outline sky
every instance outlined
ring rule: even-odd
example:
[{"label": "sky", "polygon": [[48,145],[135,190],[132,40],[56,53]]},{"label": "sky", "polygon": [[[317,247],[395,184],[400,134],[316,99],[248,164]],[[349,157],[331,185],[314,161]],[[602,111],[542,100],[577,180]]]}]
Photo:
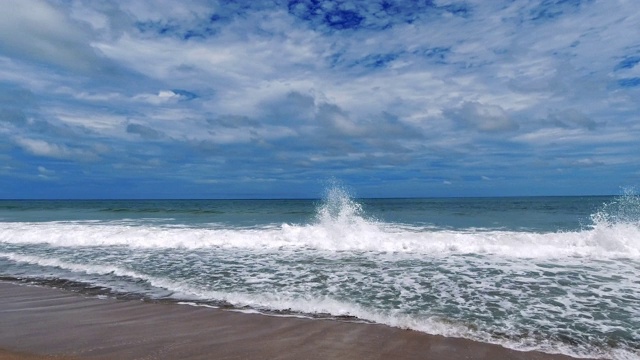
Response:
[{"label": "sky", "polygon": [[338,181],[359,197],[574,195],[617,194],[640,183],[640,2],[633,0],[460,0],[364,1],[339,0],[209,1],[74,1],[3,0],[0,15],[0,198],[315,198],[330,184]]}]

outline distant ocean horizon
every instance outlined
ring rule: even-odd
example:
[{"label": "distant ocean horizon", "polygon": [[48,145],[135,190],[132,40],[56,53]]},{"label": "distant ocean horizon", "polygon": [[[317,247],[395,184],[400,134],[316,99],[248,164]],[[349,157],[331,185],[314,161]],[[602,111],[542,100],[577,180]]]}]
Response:
[{"label": "distant ocean horizon", "polygon": [[[32,198],[28,197],[6,198],[0,198],[0,201],[184,201],[203,201],[268,200],[324,200],[326,193],[313,196],[294,197],[278,196],[271,197],[267,196],[242,196],[220,197],[60,197]],[[457,196],[449,195],[437,196],[439,195],[423,196],[356,196],[351,194],[353,200],[389,200],[396,199],[400,200],[409,199],[422,199],[426,200],[435,199],[471,199],[500,198],[559,198],[564,197],[568,198],[573,197],[617,197],[623,195],[620,193],[605,194],[547,194],[525,195],[463,195]],[[635,192],[635,187],[630,190],[622,190],[623,193],[628,192]],[[345,189],[344,191],[351,193],[349,189]]]},{"label": "distant ocean horizon", "polygon": [[152,299],[262,313],[272,316],[300,316],[316,318],[338,318],[377,323],[434,334],[467,338],[523,350],[537,350],[574,356],[640,359],[640,197],[631,191],[617,196],[434,197],[424,198],[354,198],[341,186],[331,186],[320,199],[136,199],[0,200],[0,277],[5,280],[60,287],[100,296]]}]

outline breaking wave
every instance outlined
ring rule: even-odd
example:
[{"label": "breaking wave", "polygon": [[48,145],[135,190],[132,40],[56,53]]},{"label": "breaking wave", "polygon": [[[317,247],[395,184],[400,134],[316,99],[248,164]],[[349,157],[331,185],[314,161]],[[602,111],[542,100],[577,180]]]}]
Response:
[{"label": "breaking wave", "polygon": [[35,244],[40,243],[63,247],[120,246],[135,248],[235,248],[265,250],[292,249],[309,249],[332,252],[343,251],[414,254],[418,255],[491,254],[508,257],[543,258],[582,256],[597,258],[623,257],[640,258],[640,200],[636,194],[627,194],[604,206],[601,210],[592,215],[592,224],[579,231],[545,232],[511,231],[483,229],[468,229],[456,230],[382,222],[366,217],[360,204],[352,199],[345,190],[336,187],[329,190],[326,199],[318,206],[315,218],[309,224],[284,224],[245,228],[237,228],[213,224],[209,227],[180,227],[149,223],[141,225],[126,221],[96,222],[0,222],[0,242],[14,244]]}]

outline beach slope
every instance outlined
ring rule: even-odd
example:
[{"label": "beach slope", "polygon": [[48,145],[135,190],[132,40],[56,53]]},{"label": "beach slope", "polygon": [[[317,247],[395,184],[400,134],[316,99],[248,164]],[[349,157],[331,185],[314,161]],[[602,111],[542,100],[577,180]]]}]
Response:
[{"label": "beach slope", "polygon": [[462,339],[437,336],[380,325],[331,320],[320,320],[247,314],[203,307],[132,300],[100,299],[56,289],[0,282],[0,359],[38,359],[42,356],[53,356],[68,359],[331,359],[571,359],[567,356],[515,351],[499,346]]}]

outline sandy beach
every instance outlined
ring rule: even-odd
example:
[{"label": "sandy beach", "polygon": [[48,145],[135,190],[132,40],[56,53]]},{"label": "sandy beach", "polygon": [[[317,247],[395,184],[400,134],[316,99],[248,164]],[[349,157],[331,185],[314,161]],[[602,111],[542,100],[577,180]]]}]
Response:
[{"label": "sandy beach", "polygon": [[571,359],[565,356],[516,351],[493,345],[462,339],[448,338],[379,325],[330,320],[319,320],[247,314],[203,307],[132,300],[100,299],[62,290],[0,282],[0,359],[259,359]]}]

